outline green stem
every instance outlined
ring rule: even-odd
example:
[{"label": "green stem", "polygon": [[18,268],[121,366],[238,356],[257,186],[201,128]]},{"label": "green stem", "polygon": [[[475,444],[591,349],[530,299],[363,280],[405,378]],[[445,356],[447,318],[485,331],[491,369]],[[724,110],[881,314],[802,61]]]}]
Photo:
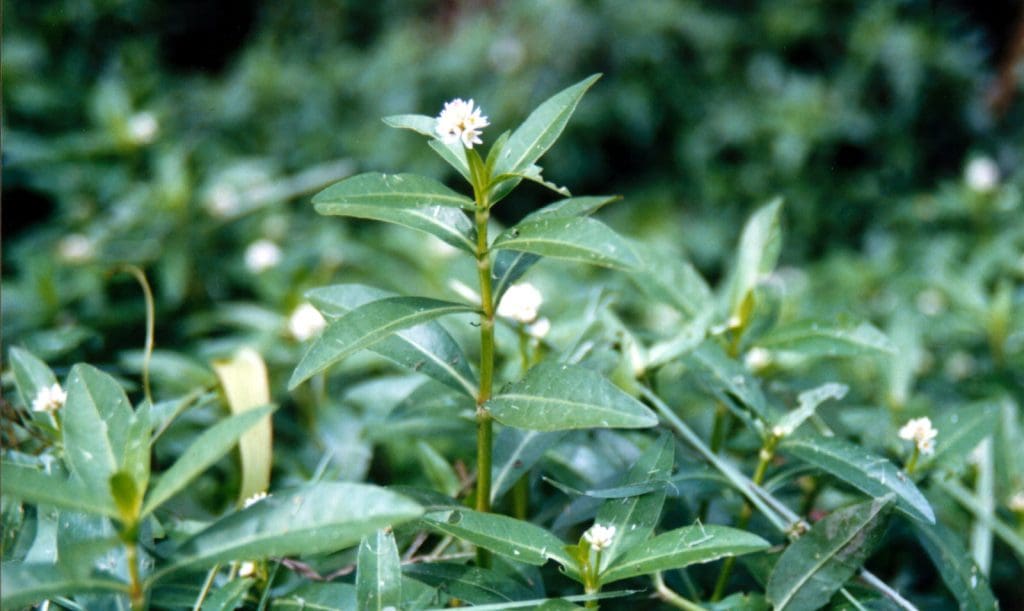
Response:
[{"label": "green stem", "polygon": [[711,437],[711,450],[716,453],[720,452],[724,444],[727,433],[727,429],[729,413],[727,408],[724,403],[718,402],[716,408],[714,422]]},{"label": "green stem", "polygon": [[667,586],[664,580],[661,572],[656,572],[652,577],[658,597],[668,604],[685,611],[704,611],[703,607],[686,599]]},{"label": "green stem", "polygon": [[220,564],[217,564],[210,569],[197,597],[196,601],[193,606],[192,611],[200,611],[205,600],[212,586],[217,573],[220,569]]},{"label": "green stem", "polygon": [[155,309],[153,293],[144,272],[137,266],[126,264],[120,268],[134,277],[142,289],[145,303],[146,319],[146,332],[142,372],[142,380],[145,399],[152,405],[153,401],[150,386],[150,363],[154,346]]},{"label": "green stem", "polygon": [[528,516],[529,496],[529,478],[528,474],[524,474],[514,485],[512,490],[513,498],[513,516],[521,520],[526,520]]},{"label": "green stem", "polygon": [[128,566],[130,582],[130,589],[129,591],[132,611],[141,611],[145,609],[145,595],[140,578],[138,566],[138,551],[136,543],[126,544],[126,561]]},{"label": "green stem", "polygon": [[913,474],[916,468],[920,453],[916,443],[911,456],[906,463],[904,469],[907,475]]},{"label": "green stem", "polygon": [[[494,335],[495,311],[491,279],[491,262],[488,239],[489,203],[486,177],[482,176],[481,162],[475,152],[467,151],[471,167],[475,168],[473,184],[476,207],[475,219],[477,238],[476,253],[478,276],[481,300],[480,333],[481,352],[480,357],[480,384],[476,399],[477,441],[477,470],[476,511],[490,512],[493,427],[491,415],[485,406],[491,395],[493,383],[495,352],[495,339]],[[484,568],[490,566],[490,555],[485,549],[477,548],[477,563]]]}]

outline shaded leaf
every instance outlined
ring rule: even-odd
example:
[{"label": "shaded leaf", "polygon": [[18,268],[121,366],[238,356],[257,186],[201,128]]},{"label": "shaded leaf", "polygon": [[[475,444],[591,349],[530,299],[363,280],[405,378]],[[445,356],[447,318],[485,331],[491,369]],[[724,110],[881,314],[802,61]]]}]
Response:
[{"label": "shaded leaf", "polygon": [[514,579],[494,570],[459,564],[443,563],[418,563],[409,565],[404,569],[407,575],[435,587],[442,588],[450,595],[460,600],[474,605],[507,602],[529,599],[534,593]]},{"label": "shaded leaf", "polygon": [[389,607],[395,609],[399,608],[402,602],[402,570],[397,548],[393,534],[389,529],[380,529],[375,534],[364,536],[360,544],[357,557],[356,594],[358,608],[364,611],[381,611]]},{"label": "shaded leaf", "polygon": [[[759,382],[738,362],[728,357],[722,348],[715,341],[708,340],[684,358],[684,363],[697,374],[699,382],[727,405],[737,402],[750,410],[762,420],[767,421],[773,420],[774,414],[770,409]],[[747,420],[747,415],[737,409],[733,412]]]},{"label": "shaded leaf", "polygon": [[525,252],[507,250],[499,250],[494,254],[491,274],[492,278],[492,291],[495,303],[499,303],[506,290],[530,268],[542,258],[538,255]]},{"label": "shaded leaf", "polygon": [[247,592],[254,584],[256,580],[249,578],[243,578],[241,579],[235,579],[221,586],[211,593],[209,597],[203,602],[202,611],[232,611],[241,605]]},{"label": "shaded leaf", "polygon": [[711,308],[712,292],[706,281],[689,261],[670,253],[657,250],[653,247],[637,240],[630,242],[641,263],[638,269],[630,273],[629,277],[642,291],[650,297],[673,307],[691,318],[706,317]]},{"label": "shaded leaf", "polygon": [[507,387],[485,405],[499,423],[531,430],[548,431],[585,428],[645,428],[657,425],[657,417],[644,405],[618,388],[598,373],[580,366],[553,362],[544,362],[530,369],[522,380]]},{"label": "shaded leaf", "polygon": [[869,323],[863,323],[851,328],[825,326],[812,322],[802,321],[778,327],[770,331],[757,340],[756,344],[766,349],[795,352],[805,356],[820,357],[824,356],[841,357],[882,354],[896,354],[896,347],[884,333]]},{"label": "shaded leaf", "polygon": [[640,262],[628,241],[606,225],[594,219],[586,217],[542,217],[538,219],[526,220],[505,231],[496,238],[492,245],[495,249],[527,252],[538,255],[628,270],[638,268]]},{"label": "shaded leaf", "polygon": [[960,609],[969,610],[986,610],[998,608],[998,604],[992,592],[987,579],[959,540],[959,535],[951,531],[940,523],[931,525],[915,521],[912,525],[922,546],[941,576],[948,589],[956,598],[960,605]]},{"label": "shaded leaf", "polygon": [[882,498],[839,509],[824,518],[788,547],[776,564],[768,582],[766,592],[775,609],[795,611],[812,611],[825,605],[828,601],[864,563],[880,541],[886,526],[886,520],[895,496],[890,494]]},{"label": "shaded leaf", "polygon": [[498,514],[483,513],[467,509],[459,509],[428,513],[422,519],[433,529],[454,536],[495,553],[516,561],[539,566],[552,559],[566,566],[573,564],[563,550],[563,543],[552,533],[534,524]]},{"label": "shaded leaf", "polygon": [[285,596],[275,597],[270,606],[271,611],[295,610],[300,611],[349,611],[357,608],[356,589],[353,584],[343,583],[307,583]]},{"label": "shaded leaf", "polygon": [[387,116],[383,120],[386,124],[392,127],[411,130],[431,138],[429,144],[439,155],[465,178],[469,181],[470,175],[469,167],[465,151],[461,142],[446,144],[437,138],[437,134],[435,130],[436,118],[431,116],[411,114]]},{"label": "shaded leaf", "polygon": [[296,368],[289,383],[289,389],[293,389],[305,380],[362,349],[367,348],[401,330],[415,326],[447,314],[475,311],[472,307],[462,304],[419,297],[391,297],[363,304],[331,323],[309,348]]},{"label": "shaded leaf", "polygon": [[820,404],[830,399],[841,400],[849,390],[846,385],[835,383],[827,383],[815,388],[802,392],[798,396],[799,404],[797,408],[786,413],[776,421],[775,427],[780,428],[787,435],[794,431],[805,421],[813,415]]},{"label": "shaded leaf", "polygon": [[878,498],[891,492],[897,496],[897,508],[912,518],[930,523],[935,521],[934,511],[929,503],[910,479],[899,469],[888,460],[871,453],[860,446],[835,438],[811,436],[797,436],[786,438],[780,445],[780,449],[830,473],[839,479],[873,497]]},{"label": "shaded leaf", "polygon": [[97,489],[87,485],[75,479],[67,479],[60,475],[47,473],[32,466],[13,463],[5,460],[2,464],[2,484],[3,495],[39,505],[51,505],[64,509],[114,517],[119,514],[107,486]]},{"label": "shaded leaf", "polygon": [[927,463],[955,468],[964,463],[977,445],[984,439],[995,432],[998,424],[999,404],[992,401],[967,405],[954,410],[948,410],[935,419],[935,426],[941,433],[937,436],[935,454],[927,459]]},{"label": "shaded leaf", "polygon": [[111,575],[87,570],[77,571],[65,566],[57,565],[9,563],[4,565],[0,575],[0,600],[4,609],[20,608],[54,597],[96,592],[114,592],[127,593],[130,586]]},{"label": "shaded leaf", "polygon": [[492,503],[505,493],[543,457],[546,452],[564,437],[564,432],[550,432],[528,431],[510,427],[505,427],[497,434],[494,444],[492,462]]}]

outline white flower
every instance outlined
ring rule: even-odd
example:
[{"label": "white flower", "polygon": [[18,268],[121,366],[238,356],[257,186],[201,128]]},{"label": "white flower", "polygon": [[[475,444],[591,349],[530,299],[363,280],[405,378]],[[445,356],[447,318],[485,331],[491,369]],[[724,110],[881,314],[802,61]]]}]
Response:
[{"label": "white flower", "polygon": [[259,502],[268,497],[268,492],[262,491],[254,494],[246,499],[243,504],[243,508],[247,508]]},{"label": "white flower", "polygon": [[999,169],[995,161],[988,157],[978,157],[971,160],[966,167],[964,173],[964,179],[969,188],[977,192],[989,192],[996,188],[998,184],[1000,176]]},{"label": "white flower", "polygon": [[498,315],[515,320],[521,323],[528,324],[537,320],[539,308],[543,301],[542,293],[530,283],[521,283],[510,286],[503,295],[497,309]]},{"label": "white flower", "polygon": [[755,346],[748,350],[744,357],[744,361],[748,369],[756,372],[768,367],[772,362],[772,355],[770,351],[764,348]]},{"label": "white flower", "polygon": [[128,121],[128,133],[134,143],[139,144],[148,144],[154,140],[159,130],[159,122],[153,113],[149,112],[141,112],[131,116]]},{"label": "white flower", "polygon": [[241,564],[238,572],[238,576],[243,578],[252,576],[255,572],[256,568],[254,562],[246,561]]},{"label": "white flower", "polygon": [[319,311],[312,305],[308,303],[303,303],[294,310],[290,316],[288,322],[288,328],[292,336],[301,342],[309,339],[320,333],[326,327],[326,321]]},{"label": "white flower", "polygon": [[211,189],[208,194],[206,200],[206,207],[213,216],[220,218],[228,218],[237,214],[240,209],[240,199],[235,189],[225,184],[218,184]]},{"label": "white flower", "polygon": [[95,247],[91,239],[84,235],[79,233],[66,235],[58,244],[58,253],[60,257],[67,262],[72,263],[83,263],[87,262],[93,258],[95,254]]},{"label": "white flower", "polygon": [[527,333],[534,338],[541,339],[545,338],[550,331],[551,327],[550,319],[545,318],[541,318],[527,327]]},{"label": "white flower", "polygon": [[921,454],[928,455],[934,453],[934,442],[937,435],[937,430],[932,427],[932,423],[928,417],[911,419],[898,432],[900,438],[914,442],[918,450]]},{"label": "white flower", "polygon": [[1024,490],[1015,493],[1008,501],[1008,506],[1010,510],[1019,513],[1024,513]]},{"label": "white flower", "polygon": [[65,404],[67,397],[66,393],[62,388],[59,383],[55,383],[48,387],[43,387],[39,389],[32,402],[32,410],[36,412],[55,412]]},{"label": "white flower", "polygon": [[282,256],[280,248],[272,241],[265,239],[260,239],[250,244],[245,250],[244,257],[246,267],[253,273],[259,273],[276,266],[280,263]]},{"label": "white flower", "polygon": [[479,137],[483,128],[489,125],[487,117],[481,116],[481,110],[478,106],[474,109],[474,100],[465,101],[459,98],[445,103],[444,107],[436,121],[435,130],[442,141],[446,144],[453,144],[461,140],[466,149],[472,149],[474,144],[481,144],[482,140]]},{"label": "white flower", "polygon": [[595,551],[600,551],[610,546],[616,534],[616,526],[603,526],[596,523],[584,533],[583,538]]}]

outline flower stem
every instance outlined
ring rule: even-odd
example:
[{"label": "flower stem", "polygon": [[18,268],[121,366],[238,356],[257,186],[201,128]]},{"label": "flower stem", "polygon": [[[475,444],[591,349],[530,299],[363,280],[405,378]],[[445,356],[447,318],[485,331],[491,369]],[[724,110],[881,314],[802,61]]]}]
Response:
[{"label": "flower stem", "polygon": [[[487,181],[482,175],[480,157],[473,152],[467,151],[471,167],[475,168],[473,184],[476,206],[475,219],[477,238],[476,255],[481,302],[480,329],[480,382],[476,400],[477,440],[477,468],[476,511],[490,512],[493,427],[491,415],[484,406],[491,396],[493,382],[495,351],[494,329],[495,315],[491,277],[491,263],[488,238],[489,207]],[[479,566],[486,567],[490,566],[490,556],[486,549],[477,548],[477,559]]]},{"label": "flower stem", "polygon": [[904,469],[907,475],[913,474],[916,468],[920,453],[918,448],[915,444],[915,446],[910,457],[906,463]]},{"label": "flower stem", "polygon": [[130,582],[130,592],[131,607],[132,611],[142,611],[145,607],[145,595],[140,578],[138,566],[138,549],[136,543],[126,544],[126,561],[128,566]]}]

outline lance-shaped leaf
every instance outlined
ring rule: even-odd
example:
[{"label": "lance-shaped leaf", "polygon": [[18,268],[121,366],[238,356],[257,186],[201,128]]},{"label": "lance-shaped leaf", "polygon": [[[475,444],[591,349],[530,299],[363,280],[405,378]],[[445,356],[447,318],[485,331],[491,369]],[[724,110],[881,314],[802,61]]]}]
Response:
[{"label": "lance-shaped leaf", "polygon": [[0,600],[4,609],[16,609],[26,607],[43,600],[60,596],[73,596],[78,594],[110,592],[125,593],[129,592],[129,585],[106,573],[92,572],[87,568],[83,570],[63,565],[12,563],[5,563],[0,574]]},{"label": "lance-shaped leaf", "polygon": [[107,490],[110,477],[123,465],[134,418],[134,413],[123,389],[111,376],[89,365],[80,364],[72,368],[67,383],[67,400],[63,410],[65,457],[71,468],[85,484],[98,490]]},{"label": "lance-shaped leaf", "polygon": [[967,460],[970,454],[981,441],[997,430],[999,410],[999,404],[992,402],[980,402],[963,406],[955,410],[949,410],[935,419],[935,428],[942,432],[936,439],[935,455],[926,458],[928,463],[945,466],[954,469]]},{"label": "lance-shaped leaf", "polygon": [[513,560],[539,566],[552,559],[566,566],[571,566],[572,562],[563,550],[563,542],[550,532],[529,522],[502,515],[479,512],[467,509],[459,509],[427,513],[423,519],[430,528],[456,537]]},{"label": "lance-shaped leaf", "polygon": [[549,432],[529,431],[506,426],[497,435],[494,445],[492,463],[492,503],[505,493],[543,457],[545,453],[564,437],[565,432]]},{"label": "lance-shaped leaf", "polygon": [[532,368],[522,380],[507,387],[485,404],[497,421],[510,426],[531,430],[548,431],[587,428],[645,428],[657,425],[657,418],[653,412],[598,373],[580,366],[553,362],[544,362]]},{"label": "lance-shaped leaf", "polygon": [[797,408],[782,415],[777,421],[773,428],[773,432],[777,431],[783,435],[789,435],[794,431],[805,421],[812,416],[819,405],[830,399],[841,400],[849,390],[846,385],[835,383],[827,383],[817,387],[803,392],[798,395],[799,404]]},{"label": "lance-shaped leaf", "polygon": [[183,489],[199,475],[231,450],[243,435],[263,420],[274,410],[274,406],[264,406],[259,408],[245,411],[230,417],[209,428],[196,438],[177,460],[160,478],[147,497],[141,513],[144,517]]},{"label": "lance-shaped leaf", "polygon": [[414,131],[430,138],[429,144],[439,155],[465,178],[469,181],[470,173],[465,150],[461,142],[446,144],[437,138],[437,134],[435,130],[436,118],[424,115],[406,114],[386,117],[382,120],[387,124],[392,127]]},{"label": "lance-shaped leaf", "polygon": [[630,244],[641,260],[641,268],[630,274],[630,279],[645,293],[652,298],[665,303],[692,318],[706,316],[711,309],[712,295],[711,290],[706,281],[690,262],[672,253],[659,250],[634,239]]},{"label": "lance-shaped leaf", "polygon": [[728,556],[735,556],[759,551],[768,547],[768,542],[752,533],[728,527],[695,525],[669,531],[635,547],[616,562],[601,576],[601,581],[605,584],[624,579],[711,561]]},{"label": "lance-shaped leaf", "polygon": [[114,517],[119,514],[107,486],[97,489],[87,485],[75,479],[68,479],[61,475],[45,472],[32,466],[2,461],[2,486],[3,495],[36,504],[51,505],[64,509]]},{"label": "lance-shaped leaf", "polygon": [[[213,362],[213,366],[222,387],[232,414],[240,414],[270,404],[269,380],[266,365],[259,353],[247,346],[236,353],[231,359]],[[269,489],[273,452],[273,435],[271,419],[268,414],[254,426],[242,434],[238,441],[241,462],[242,478],[238,500],[239,504],[256,494],[265,492]]]},{"label": "lance-shaped leaf", "polygon": [[369,347],[401,330],[415,326],[447,314],[475,311],[471,306],[420,297],[393,297],[370,302],[358,307],[331,323],[309,348],[296,368],[289,383],[289,389],[293,389],[305,380],[358,351]]},{"label": "lance-shaped leaf", "polygon": [[508,190],[508,182],[518,183],[518,181],[525,179],[536,183],[557,193],[569,198],[571,194],[567,188],[548,181],[542,175],[542,168],[537,165],[530,165],[522,171],[507,173],[496,176],[492,181],[492,184],[496,185],[495,192],[496,194],[492,196],[492,201],[500,200]]},{"label": "lance-shaped leaf", "polygon": [[[728,406],[733,407],[733,403],[738,403],[748,409],[763,420],[770,421],[776,416],[771,410],[758,381],[738,362],[728,357],[718,344],[709,340],[685,357],[684,362],[698,377],[698,381]],[[740,410],[733,411],[744,420],[750,417]]]},{"label": "lance-shaped leaf", "polygon": [[255,579],[251,578],[244,578],[240,579],[234,579],[214,590],[206,599],[203,603],[201,611],[233,611],[240,606],[246,594],[255,583]]},{"label": "lance-shaped leaf", "polygon": [[839,439],[807,435],[786,438],[779,447],[787,453],[829,472],[840,480],[876,498],[893,492],[897,498],[897,509],[915,519],[930,523],[935,523],[934,510],[907,475],[886,459],[873,454],[859,446]]},{"label": "lance-shaped leaf", "polygon": [[[666,494],[664,486],[659,486],[653,490],[627,498],[606,501],[598,512],[595,523],[616,528],[616,535],[602,553],[600,570],[605,570],[620,556],[649,538],[660,518]],[[671,435],[663,434],[639,458],[621,482],[625,485],[640,485],[658,481],[664,482],[670,478],[674,460],[674,443]]]},{"label": "lance-shaped leaf", "polygon": [[491,247],[501,250],[515,250],[555,258],[632,271],[641,264],[627,240],[599,221],[585,217],[542,217],[538,219],[524,221],[505,231],[496,238]]},{"label": "lance-shaped leaf", "polygon": [[227,515],[185,541],[153,576],[154,582],[183,568],[197,569],[232,560],[258,560],[270,557],[333,552],[348,547],[381,528],[398,525],[419,517],[423,511],[420,505],[405,497],[380,487],[364,484],[323,482],[285,493],[276,493],[240,511]]},{"label": "lance-shaped leaf", "polygon": [[459,208],[473,208],[472,200],[431,179],[409,174],[388,175],[374,173],[358,175],[342,181],[318,193],[312,200],[319,214],[354,217],[392,223],[429,233],[458,248],[475,253],[475,230],[472,223]]},{"label": "lance-shaped leaf", "polygon": [[[373,345],[369,349],[402,366],[415,370],[471,397],[475,396],[478,385],[467,358],[457,343],[439,323],[432,321],[401,330]],[[340,317],[352,310],[369,302],[395,296],[393,293],[365,285],[345,284],[318,288],[307,292],[306,297],[328,317]]]},{"label": "lance-shaped leaf", "polygon": [[31,408],[33,400],[41,389],[50,387],[58,381],[51,370],[44,362],[27,350],[17,347],[12,347],[9,354],[10,358],[10,365],[12,370],[17,391],[24,405]]},{"label": "lance-shaped leaf", "polygon": [[397,609],[402,605],[402,592],[401,588],[402,572],[399,556],[393,533],[387,529],[382,529],[371,535],[364,536],[358,549],[356,584],[358,608],[364,611],[382,611],[386,608]]},{"label": "lance-shaped leaf", "polygon": [[882,498],[839,509],[823,519],[786,549],[776,564],[767,585],[767,595],[774,609],[792,611],[812,611],[823,606],[863,564],[882,538],[894,497],[890,494]]},{"label": "lance-shaped leaf", "polygon": [[602,75],[596,74],[559,92],[541,104],[531,113],[520,127],[514,130],[495,165],[494,175],[499,175],[504,173],[521,171],[533,164],[550,148],[561,134],[583,95]]},{"label": "lance-shaped leaf", "polygon": [[959,541],[960,536],[938,523],[930,525],[914,521],[913,527],[921,544],[941,576],[949,591],[956,597],[961,609],[997,609],[998,605],[987,579],[972,558],[970,554]]},{"label": "lance-shaped leaf", "polygon": [[442,588],[450,595],[472,605],[489,604],[497,604],[528,599],[536,593],[514,579],[510,579],[507,574],[494,570],[459,564],[445,563],[417,563],[406,566],[404,573],[417,580],[435,587]]},{"label": "lance-shaped leaf", "polygon": [[807,356],[848,357],[877,354],[895,354],[896,348],[889,338],[881,331],[869,323],[862,323],[855,327],[833,327],[801,321],[773,329],[757,340],[757,345],[767,349],[794,352]]},{"label": "lance-shaped leaf", "polygon": [[542,258],[538,255],[520,251],[504,250],[498,250],[495,255],[491,273],[492,279],[492,290],[495,302],[499,303],[506,290],[527,271]]},{"label": "lance-shaped leaf", "polygon": [[746,223],[741,238],[737,258],[733,268],[730,281],[728,306],[730,316],[738,316],[741,305],[763,276],[769,273],[774,269],[780,253],[782,240],[780,222],[781,199],[775,199],[755,212]]}]

